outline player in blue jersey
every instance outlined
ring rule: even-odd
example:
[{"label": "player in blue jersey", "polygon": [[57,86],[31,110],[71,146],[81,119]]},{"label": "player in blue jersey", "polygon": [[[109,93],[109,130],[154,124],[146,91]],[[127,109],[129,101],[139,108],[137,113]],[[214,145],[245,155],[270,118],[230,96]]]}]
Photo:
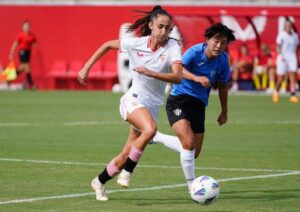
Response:
[{"label": "player in blue jersey", "polygon": [[219,93],[219,97],[221,105],[221,111],[217,120],[220,126],[226,123],[228,110],[227,104],[228,92],[228,85],[230,78],[230,68],[227,54],[225,50],[230,42],[236,40],[232,30],[220,23],[217,23],[208,28],[205,32],[206,42],[195,45],[188,49],[183,56],[182,60],[184,68],[183,71],[183,79],[180,84],[175,84],[167,100],[166,109],[170,125],[178,137],[167,135],[157,132],[153,140],[154,143],[162,143],[169,148],[174,150],[180,153],[180,159],[182,168],[189,187],[195,177],[194,171],[195,167],[195,158],[197,158],[201,150],[204,138],[205,126],[205,108],[208,104],[209,95],[212,86],[217,86]]}]

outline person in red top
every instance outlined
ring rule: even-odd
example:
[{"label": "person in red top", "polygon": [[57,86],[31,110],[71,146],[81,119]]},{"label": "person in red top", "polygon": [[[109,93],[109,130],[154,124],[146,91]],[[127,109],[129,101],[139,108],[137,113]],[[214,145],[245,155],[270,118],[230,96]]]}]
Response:
[{"label": "person in red top", "polygon": [[255,56],[254,61],[253,76],[253,80],[256,90],[265,90],[267,87],[268,74],[269,72],[270,82],[274,81],[274,76],[273,74],[275,70],[275,65],[273,60],[273,56],[272,56],[270,47],[266,44],[262,42],[259,53]]},{"label": "person in red top", "polygon": [[250,77],[251,79],[253,68],[253,57],[250,53],[248,48],[246,44],[242,44],[239,49],[239,53],[237,58],[236,59],[233,63],[232,70],[232,79],[233,83],[231,89],[231,91],[235,91],[238,90],[238,80]]},{"label": "person in red top", "polygon": [[30,60],[31,51],[32,47],[36,42],[36,38],[30,31],[30,22],[27,20],[25,20],[22,25],[22,32],[18,34],[15,41],[13,42],[9,56],[9,61],[13,61],[15,50],[16,52],[16,50],[18,46],[18,51],[20,63],[20,65],[17,71],[18,74],[24,71],[26,73],[26,77],[27,85],[28,86],[33,89],[35,88],[31,75]]}]

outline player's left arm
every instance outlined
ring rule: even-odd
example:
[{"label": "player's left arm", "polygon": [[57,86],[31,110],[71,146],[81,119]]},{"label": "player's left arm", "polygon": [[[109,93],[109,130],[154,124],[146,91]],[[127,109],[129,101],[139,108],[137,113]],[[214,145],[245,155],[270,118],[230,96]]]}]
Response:
[{"label": "player's left arm", "polygon": [[228,59],[227,54],[223,54],[221,58],[221,62],[222,61],[219,65],[221,72],[220,70],[220,74],[218,77],[217,84],[219,96],[219,98],[221,106],[221,112],[219,116],[217,122],[218,120],[219,125],[222,125],[226,123],[228,118],[227,114],[228,112],[228,83],[230,79],[230,68]]},{"label": "player's left arm", "polygon": [[166,73],[156,72],[152,70],[150,70],[143,66],[138,67],[133,70],[141,74],[145,75],[149,77],[152,77],[159,80],[171,83],[180,83],[182,78],[182,64],[180,63],[173,63],[171,66],[172,72],[170,73]]},{"label": "player's left arm", "polygon": [[181,82],[182,78],[182,62],[181,49],[179,45],[174,45],[170,50],[170,60],[171,72],[169,73],[163,73],[147,69],[145,66],[142,66],[134,68],[134,71],[147,76],[150,77],[163,81],[171,83],[175,83],[177,84]]},{"label": "player's left arm", "polygon": [[228,84],[219,82],[218,84],[218,88],[219,98],[221,106],[221,112],[219,116],[217,122],[218,120],[219,125],[222,125],[226,123],[228,118],[227,116],[228,110]]}]

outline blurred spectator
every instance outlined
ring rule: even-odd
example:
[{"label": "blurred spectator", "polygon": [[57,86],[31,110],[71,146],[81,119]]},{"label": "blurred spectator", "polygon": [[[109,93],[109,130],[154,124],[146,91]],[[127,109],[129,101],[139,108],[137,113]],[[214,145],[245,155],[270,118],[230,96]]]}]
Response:
[{"label": "blurred spectator", "polygon": [[31,33],[30,28],[30,22],[27,20],[25,20],[22,25],[22,32],[18,34],[15,41],[13,42],[9,56],[9,60],[13,62],[14,56],[14,54],[18,46],[18,53],[20,62],[20,66],[18,67],[17,72],[18,74],[24,71],[26,74],[26,79],[25,88],[28,87],[35,90],[35,86],[32,79],[31,73],[30,60],[31,50],[32,46],[36,43],[36,37]]},{"label": "blurred spectator", "polygon": [[285,26],[284,27],[284,31],[280,32],[279,33],[276,40],[278,54],[276,64],[277,62],[277,67],[276,71],[277,75],[277,81],[275,89],[272,100],[276,104],[279,100],[279,92],[278,94],[280,84],[283,79],[285,74],[288,73],[288,76],[290,85],[290,89],[291,93],[290,102],[295,103],[300,102],[296,94],[296,74],[298,66],[297,61],[297,49],[299,42],[298,34],[294,32],[292,22],[286,18]]},{"label": "blurred spectator", "polygon": [[268,74],[269,72],[270,84],[270,88],[274,89],[275,85],[275,77],[274,75],[275,69],[270,47],[266,44],[262,42],[259,53],[255,56],[254,60],[253,77],[252,75],[253,80],[256,90],[266,90],[267,86],[268,78]]},{"label": "blurred spectator", "polygon": [[242,44],[239,49],[239,54],[238,52],[237,58],[233,59],[232,73],[232,77],[233,83],[231,89],[233,91],[239,90],[238,89],[238,80],[241,79],[251,79],[253,70],[253,57],[250,53],[248,48],[246,44]]}]

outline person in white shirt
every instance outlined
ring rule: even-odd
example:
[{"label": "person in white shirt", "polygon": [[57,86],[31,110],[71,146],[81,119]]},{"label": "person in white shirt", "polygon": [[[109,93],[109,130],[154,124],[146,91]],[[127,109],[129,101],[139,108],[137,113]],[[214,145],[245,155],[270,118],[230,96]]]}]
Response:
[{"label": "person in white shirt", "polygon": [[293,31],[293,26],[291,21],[287,19],[285,23],[284,31],[280,32],[277,37],[276,41],[278,54],[276,64],[277,68],[276,70],[277,76],[277,80],[275,90],[272,99],[275,104],[279,101],[279,95],[278,93],[280,85],[286,73],[287,73],[290,81],[290,89],[291,93],[290,102],[295,103],[300,102],[296,94],[296,74],[298,65],[297,62],[297,49],[299,42],[298,34]]},{"label": "person in white shirt", "polygon": [[157,129],[156,123],[161,106],[163,103],[166,82],[175,83],[179,83],[182,78],[181,48],[177,40],[168,37],[174,25],[170,14],[159,6],[155,6],[152,11],[144,12],[145,16],[135,21],[128,29],[129,33],[137,30],[138,37],[109,41],[103,44],[92,56],[78,73],[78,81],[85,85],[91,66],[107,52],[112,49],[128,52],[130,68],[133,72],[133,76],[132,87],[122,97],[120,101],[120,113],[123,119],[131,124],[128,139],[122,151],[108,163],[107,167],[91,182],[91,186],[95,191],[97,200],[104,201],[109,200],[105,192],[104,184],[119,173],[117,183],[126,188],[129,186],[130,176],[137,164],[140,157],[141,157],[146,146],[156,133]]}]

